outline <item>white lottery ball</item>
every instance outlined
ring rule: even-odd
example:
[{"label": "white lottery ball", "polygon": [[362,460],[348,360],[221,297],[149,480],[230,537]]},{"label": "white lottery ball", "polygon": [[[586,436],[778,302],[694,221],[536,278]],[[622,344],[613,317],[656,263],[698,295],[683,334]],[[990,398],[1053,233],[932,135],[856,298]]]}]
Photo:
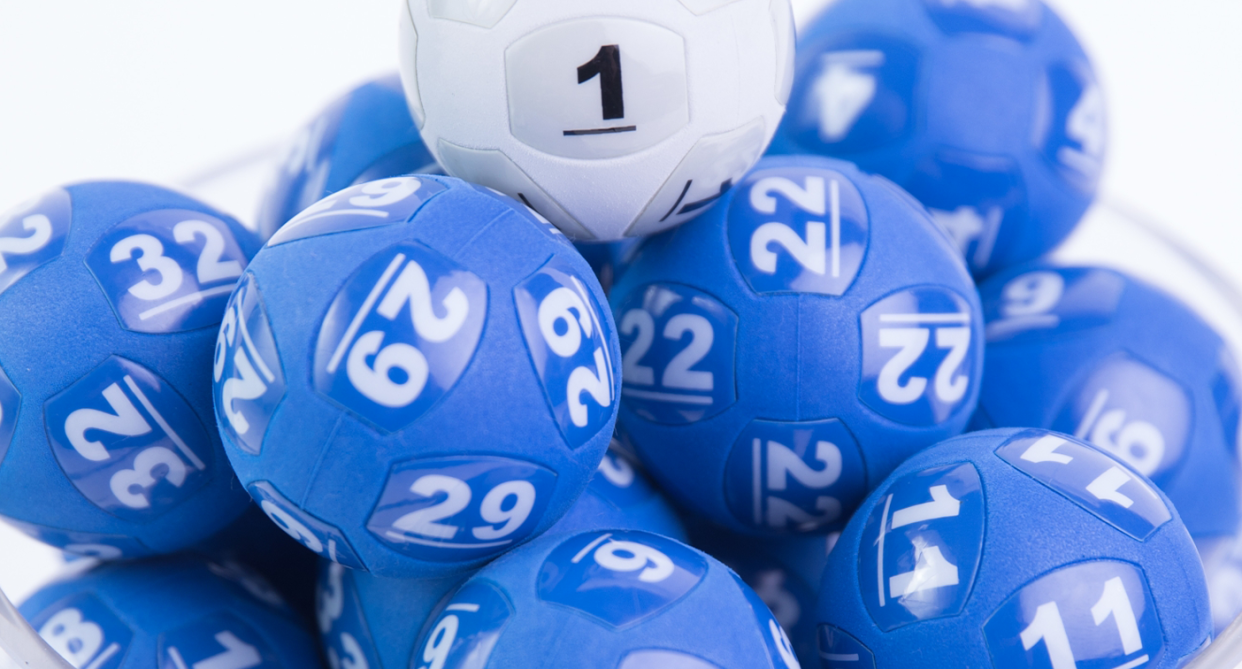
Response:
[{"label": "white lottery ball", "polygon": [[679,224],[701,213],[743,176],[761,156],[780,121],[791,87],[795,35],[790,0],[667,0],[663,2],[617,2],[613,0],[407,0],[401,19],[400,62],[407,98],[426,145],[450,175],[491,187],[524,201],[575,240],[611,240],[652,234]]}]

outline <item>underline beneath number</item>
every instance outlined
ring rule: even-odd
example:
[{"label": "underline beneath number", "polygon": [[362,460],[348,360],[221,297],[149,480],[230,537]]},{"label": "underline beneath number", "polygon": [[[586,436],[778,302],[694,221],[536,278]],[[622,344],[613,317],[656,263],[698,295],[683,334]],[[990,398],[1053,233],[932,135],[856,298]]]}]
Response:
[{"label": "underline beneath number", "polygon": [[563,131],[564,136],[583,136],[622,133],[627,132],[633,132],[637,130],[637,126],[632,126],[579,130],[567,130]]},{"label": "underline beneath number", "polygon": [[645,391],[627,387],[623,387],[622,391],[622,395],[636,398],[662,402],[676,403],[708,406],[713,403],[713,398],[709,397],[694,395]]}]

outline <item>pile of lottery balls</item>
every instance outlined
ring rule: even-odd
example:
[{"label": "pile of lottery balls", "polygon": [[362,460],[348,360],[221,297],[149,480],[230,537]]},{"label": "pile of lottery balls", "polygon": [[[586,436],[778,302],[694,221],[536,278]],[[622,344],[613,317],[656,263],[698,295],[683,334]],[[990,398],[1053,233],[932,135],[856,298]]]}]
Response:
[{"label": "pile of lottery balls", "polygon": [[1039,0],[838,0],[795,35],[789,0],[669,0],[659,3],[552,0],[402,0],[398,73],[359,86],[318,115],[291,142],[255,215],[242,221],[167,187],[99,181],[56,188],[0,217],[0,514],[17,529],[85,560],[20,606],[34,631],[76,669],[411,669],[577,667],[609,669],[1179,668],[1242,608],[1236,446],[1242,388],[1229,346],[1187,305],[1132,275],[1047,259],[1092,205],[1105,153],[1106,105],[1086,54],[1059,17]]}]

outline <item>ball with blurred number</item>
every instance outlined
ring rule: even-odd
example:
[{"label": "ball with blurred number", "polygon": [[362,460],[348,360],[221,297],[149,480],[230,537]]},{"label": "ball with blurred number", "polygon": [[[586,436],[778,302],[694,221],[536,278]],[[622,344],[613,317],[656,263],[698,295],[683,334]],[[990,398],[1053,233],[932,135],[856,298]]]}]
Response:
[{"label": "ball with blurred number", "polygon": [[621,669],[672,667],[688,669],[797,669],[799,665],[784,633],[760,598],[724,565],[707,555],[666,537],[637,531],[599,530],[568,534],[549,534],[491,563],[462,585],[429,622],[411,660],[411,667],[487,666],[492,669],[605,667]]},{"label": "ball with blurred number", "polygon": [[1217,636],[1223,633],[1242,613],[1242,533],[1233,536],[1215,537],[1196,541],[1203,565],[1207,581],[1215,630]]},{"label": "ball with blurred number", "polygon": [[803,666],[809,669],[820,666],[816,643],[815,609],[823,573],[828,558],[840,535],[839,531],[828,534],[757,538],[738,535],[709,527],[705,524],[691,525],[692,545],[716,558],[735,572],[769,608],[790,639],[791,645]]},{"label": "ball with blurred number", "polygon": [[386,577],[430,577],[469,570],[541,532],[558,520],[583,490],[610,441],[621,374],[615,331],[604,297],[587,264],[560,233],[517,202],[482,187],[445,177],[399,177],[348,188],[308,208],[271,238],[242,279],[220,329],[213,372],[217,419],[237,475],[272,520],[320,556]]},{"label": "ball with blurred number", "polygon": [[1105,152],[1107,133],[1105,101],[1090,62],[1072,33],[1052,9],[1039,0],[843,0],[830,7],[800,35],[796,82],[788,113],[773,143],[773,152],[826,154],[854,161],[864,170],[889,177],[921,200],[952,235],[976,276],[1043,255],[1068,235],[1095,196]]},{"label": "ball with blurred number", "polygon": [[[469,575],[455,575],[437,578],[389,579],[372,576],[324,560],[321,568],[318,592],[318,621],[325,653],[335,666],[374,667],[405,666],[425,626],[425,622],[444,598],[460,585]],[[634,467],[622,457],[610,451],[605,456],[586,490],[566,515],[545,534],[550,535],[604,529],[642,530],[681,540],[685,540],[685,531],[669,506]]]},{"label": "ball with blurred number", "polygon": [[395,73],[362,84],[332,103],[304,127],[286,147],[273,181],[264,194],[260,206],[258,228],[262,239],[266,239],[305,208],[327,196],[348,187],[380,179],[415,173],[442,173],[423,143],[407,106],[399,77]]},{"label": "ball with blurred number", "polygon": [[23,531],[61,549],[104,558],[135,557],[180,550],[211,535],[242,513],[248,503],[231,471],[212,418],[210,381],[204,372],[210,365],[214,338],[230,294],[260,242],[233,219],[197,201],[159,187],[135,183],[95,182],[56,188],[0,217],[0,513]]},{"label": "ball with blurred number", "polygon": [[323,559],[318,583],[316,619],[320,634],[318,639],[332,669],[353,668],[407,667],[425,623],[444,599],[468,578],[469,573],[427,578],[381,578]]},{"label": "ball with blurred number", "polygon": [[191,558],[181,557],[99,566],[81,576],[48,585],[28,598],[18,609],[50,647],[73,666],[95,669],[179,669],[183,667],[269,669],[320,666],[313,637],[300,618],[283,604],[254,596],[256,587],[267,587],[259,576]]},{"label": "ball with blurred number", "polygon": [[528,204],[575,239],[606,241],[655,233],[695,217],[738,181],[762,154],[778,125],[792,84],[794,52],[793,21],[789,0],[680,0],[661,3],[620,3],[601,0],[489,0],[463,3],[458,0],[404,0],[401,21],[400,65],[410,108],[429,148],[449,174],[497,189]]},{"label": "ball with blurred number", "polygon": [[951,243],[916,202],[884,179],[867,176],[843,161],[809,157],[766,158],[711,212],[677,230],[649,239],[610,296],[622,343],[624,383],[620,421],[648,470],[673,500],[734,531],[763,534],[820,532],[844,523],[853,507],[892,469],[917,450],[962,431],[975,407],[982,366],[982,316],[973,283]]},{"label": "ball with blurred number", "polygon": [[1171,502],[1148,479],[1113,457],[1070,436],[1038,429],[1009,429],[973,433],[940,443],[903,463],[866,501],[848,525],[828,561],[818,605],[818,642],[824,668],[945,666],[1050,669],[1116,667],[1178,668],[1210,639],[1212,624],[1204,578],[1195,547]]},{"label": "ball with blurred number", "polygon": [[1211,327],[1177,299],[1144,282],[1112,270],[1095,267],[1061,267],[1041,264],[1020,267],[992,278],[980,286],[987,324],[986,368],[976,425],[992,427],[1037,426],[1072,434],[1124,460],[1156,483],[1174,502],[1195,539],[1232,535],[1239,524],[1236,448],[1242,392],[1237,366],[1227,345]]}]

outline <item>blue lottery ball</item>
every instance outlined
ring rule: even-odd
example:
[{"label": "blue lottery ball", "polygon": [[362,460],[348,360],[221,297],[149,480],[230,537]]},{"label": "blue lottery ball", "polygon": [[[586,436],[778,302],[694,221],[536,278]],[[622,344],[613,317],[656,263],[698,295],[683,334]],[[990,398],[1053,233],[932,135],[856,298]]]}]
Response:
[{"label": "blue lottery ball", "polygon": [[260,204],[258,227],[262,239],[266,239],[305,208],[342,189],[380,179],[415,173],[443,173],[423,142],[410,114],[399,76],[394,73],[361,85],[335,101],[304,127],[287,146],[272,183],[266,191]]},{"label": "blue lottery ball", "polygon": [[233,219],[197,201],[159,187],[135,183],[93,182],[54,189],[0,217],[0,458],[0,513],[25,532],[58,548],[103,558],[136,557],[178,551],[206,538],[242,514],[248,502],[231,471],[212,419],[209,369],[214,341],[230,294],[259,245],[257,238]]},{"label": "blue lottery ball", "polygon": [[[423,579],[402,579],[380,578],[324,560],[320,573],[318,592],[318,620],[324,652],[333,666],[374,667],[406,667],[422,631],[423,624],[441,601],[467,578],[469,574]],[[634,466],[616,452],[606,453],[586,490],[565,516],[548,530],[546,534],[572,534],[587,530],[615,529],[642,530],[685,541],[685,530],[669,505]]]},{"label": "blue lottery ball", "polygon": [[415,668],[481,666],[498,669],[606,667],[620,669],[663,667],[694,669],[768,668],[797,669],[799,665],[785,634],[759,597],[724,565],[705,554],[664,536],[637,531],[600,531],[547,535],[498,559],[465,582],[426,625],[410,665]]},{"label": "blue lottery ball", "polygon": [[427,620],[446,597],[468,578],[469,573],[419,579],[398,579],[377,577],[324,559],[321,563],[317,593],[316,616],[322,650],[332,669],[383,669],[389,667],[401,669],[411,666],[413,651]]},{"label": "blue lottery ball", "polygon": [[1175,298],[1143,282],[1110,269],[1036,264],[1013,269],[980,285],[987,325],[986,368],[976,425],[997,427],[1037,426],[1071,434],[1113,454],[1153,480],[1172,499],[1191,534],[1197,538],[1232,535],[1239,524],[1238,508],[1237,439],[1242,392],[1238,369],[1225,342],[1205,322]]},{"label": "blue lottery ball", "polygon": [[856,162],[862,169],[889,177],[922,201],[952,235],[976,276],[1045,254],[1069,234],[1094,198],[1105,154],[1107,135],[1105,102],[1090,62],[1077,40],[1054,11],[1040,0],[965,2],[957,0],[842,0],[834,4],[800,34],[796,80],[788,111],[770,150],[774,153],[810,153],[836,156]]},{"label": "blue lottery ball", "polygon": [[692,545],[706,552],[733,570],[766,604],[789,637],[792,647],[803,666],[809,669],[819,666],[816,638],[815,608],[824,567],[841,533],[757,539],[715,529],[704,524],[692,525]]},{"label": "blue lottery ball", "polygon": [[951,244],[918,204],[886,180],[865,175],[843,161],[808,156],[766,158],[710,212],[678,229],[649,239],[610,297],[622,341],[624,383],[620,421],[650,473],[676,503],[735,531],[750,533],[821,533],[844,521],[869,490],[911,453],[962,431],[975,407],[982,368],[983,322],[974,285]]},{"label": "blue lottery ball", "polygon": [[1150,481],[1115,458],[1067,435],[1036,429],[1005,429],[968,434],[940,443],[905,462],[860,506],[828,560],[817,609],[819,650],[823,669],[936,666],[1050,669],[1139,667],[1178,668],[1210,639],[1212,625],[1203,573],[1195,547],[1171,502]]},{"label": "blue lottery ball", "polygon": [[72,579],[57,582],[34,593],[18,609],[49,646],[73,666],[94,669],[167,669],[219,667],[257,669],[313,668],[321,666],[311,633],[291,610],[256,597],[251,592],[261,577],[223,569],[218,565],[189,557],[177,557],[101,566]]},{"label": "blue lottery ball", "polygon": [[308,208],[271,238],[246,273],[228,308],[217,343],[214,373],[217,420],[238,477],[272,520],[320,556],[385,577],[428,577],[469,571],[552,526],[581,494],[610,442],[620,387],[620,360],[613,321],[591,269],[559,232],[512,199],[456,179],[424,176],[386,179],[347,189]]},{"label": "blue lottery ball", "polygon": [[612,287],[628,267],[641,244],[641,238],[632,238],[614,242],[574,242],[574,246],[590,265],[606,294],[610,293]]}]

